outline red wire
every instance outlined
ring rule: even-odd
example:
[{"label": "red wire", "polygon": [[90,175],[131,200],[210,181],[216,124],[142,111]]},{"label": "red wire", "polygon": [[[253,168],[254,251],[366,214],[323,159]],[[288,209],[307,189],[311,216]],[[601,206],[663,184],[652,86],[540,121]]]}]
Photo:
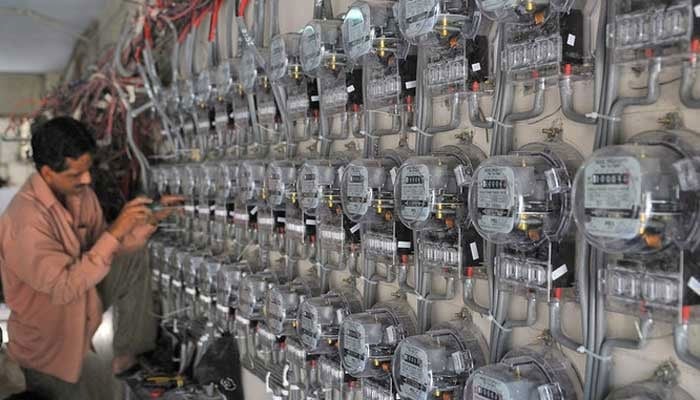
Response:
[{"label": "red wire", "polygon": [[241,17],[245,15],[245,10],[249,2],[249,0],[241,0],[238,11],[238,16],[242,16]]},{"label": "red wire", "polygon": [[212,14],[210,22],[209,38],[209,42],[214,42],[216,36],[218,21],[218,17],[220,9],[223,3],[223,0],[215,0]]}]

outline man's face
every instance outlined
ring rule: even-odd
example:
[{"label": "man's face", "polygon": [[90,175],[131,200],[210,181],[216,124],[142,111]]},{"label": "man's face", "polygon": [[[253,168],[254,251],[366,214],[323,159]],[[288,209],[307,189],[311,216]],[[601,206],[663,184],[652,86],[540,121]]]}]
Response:
[{"label": "man's face", "polygon": [[67,167],[63,172],[57,172],[46,166],[42,167],[40,173],[51,189],[58,195],[63,197],[80,194],[84,190],[91,184],[91,178],[90,169],[92,165],[92,157],[88,152],[76,159],[69,157],[65,159]]}]

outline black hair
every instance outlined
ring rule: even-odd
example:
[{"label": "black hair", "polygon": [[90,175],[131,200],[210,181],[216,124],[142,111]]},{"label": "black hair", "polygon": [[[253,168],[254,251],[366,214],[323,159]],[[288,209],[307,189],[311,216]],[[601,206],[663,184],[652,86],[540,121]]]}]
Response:
[{"label": "black hair", "polygon": [[32,150],[32,156],[37,172],[45,165],[57,172],[61,172],[67,169],[66,158],[76,159],[86,154],[94,154],[97,148],[92,131],[85,124],[70,117],[56,117],[41,125],[32,132],[31,142]]}]

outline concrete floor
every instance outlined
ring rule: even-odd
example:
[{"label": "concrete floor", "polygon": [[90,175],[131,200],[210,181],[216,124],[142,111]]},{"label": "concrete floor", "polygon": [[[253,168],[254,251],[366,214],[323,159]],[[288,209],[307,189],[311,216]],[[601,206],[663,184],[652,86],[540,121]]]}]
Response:
[{"label": "concrete floor", "polygon": [[[90,384],[94,387],[95,393],[99,393],[99,399],[110,400],[119,400],[123,398],[123,385],[111,373],[113,326],[113,313],[111,307],[103,316],[103,322],[93,338],[93,343],[96,353],[88,355],[91,368],[83,373],[89,373]],[[23,391],[25,386],[24,378],[18,366],[7,357],[3,348],[0,352],[0,399],[3,399],[11,394]]]}]

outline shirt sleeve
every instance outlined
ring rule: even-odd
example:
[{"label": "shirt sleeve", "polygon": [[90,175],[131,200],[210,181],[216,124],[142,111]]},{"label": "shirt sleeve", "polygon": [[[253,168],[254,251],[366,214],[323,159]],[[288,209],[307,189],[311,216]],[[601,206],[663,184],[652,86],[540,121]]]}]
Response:
[{"label": "shirt sleeve", "polygon": [[53,304],[67,304],[73,302],[89,289],[96,286],[106,275],[109,271],[113,256],[119,247],[119,241],[107,232],[102,233],[91,248],[76,258],[66,252],[61,242],[52,235],[48,227],[29,224],[19,228],[14,234],[14,240],[10,241],[12,249],[4,249],[5,265],[24,282],[36,290],[48,294]]}]

